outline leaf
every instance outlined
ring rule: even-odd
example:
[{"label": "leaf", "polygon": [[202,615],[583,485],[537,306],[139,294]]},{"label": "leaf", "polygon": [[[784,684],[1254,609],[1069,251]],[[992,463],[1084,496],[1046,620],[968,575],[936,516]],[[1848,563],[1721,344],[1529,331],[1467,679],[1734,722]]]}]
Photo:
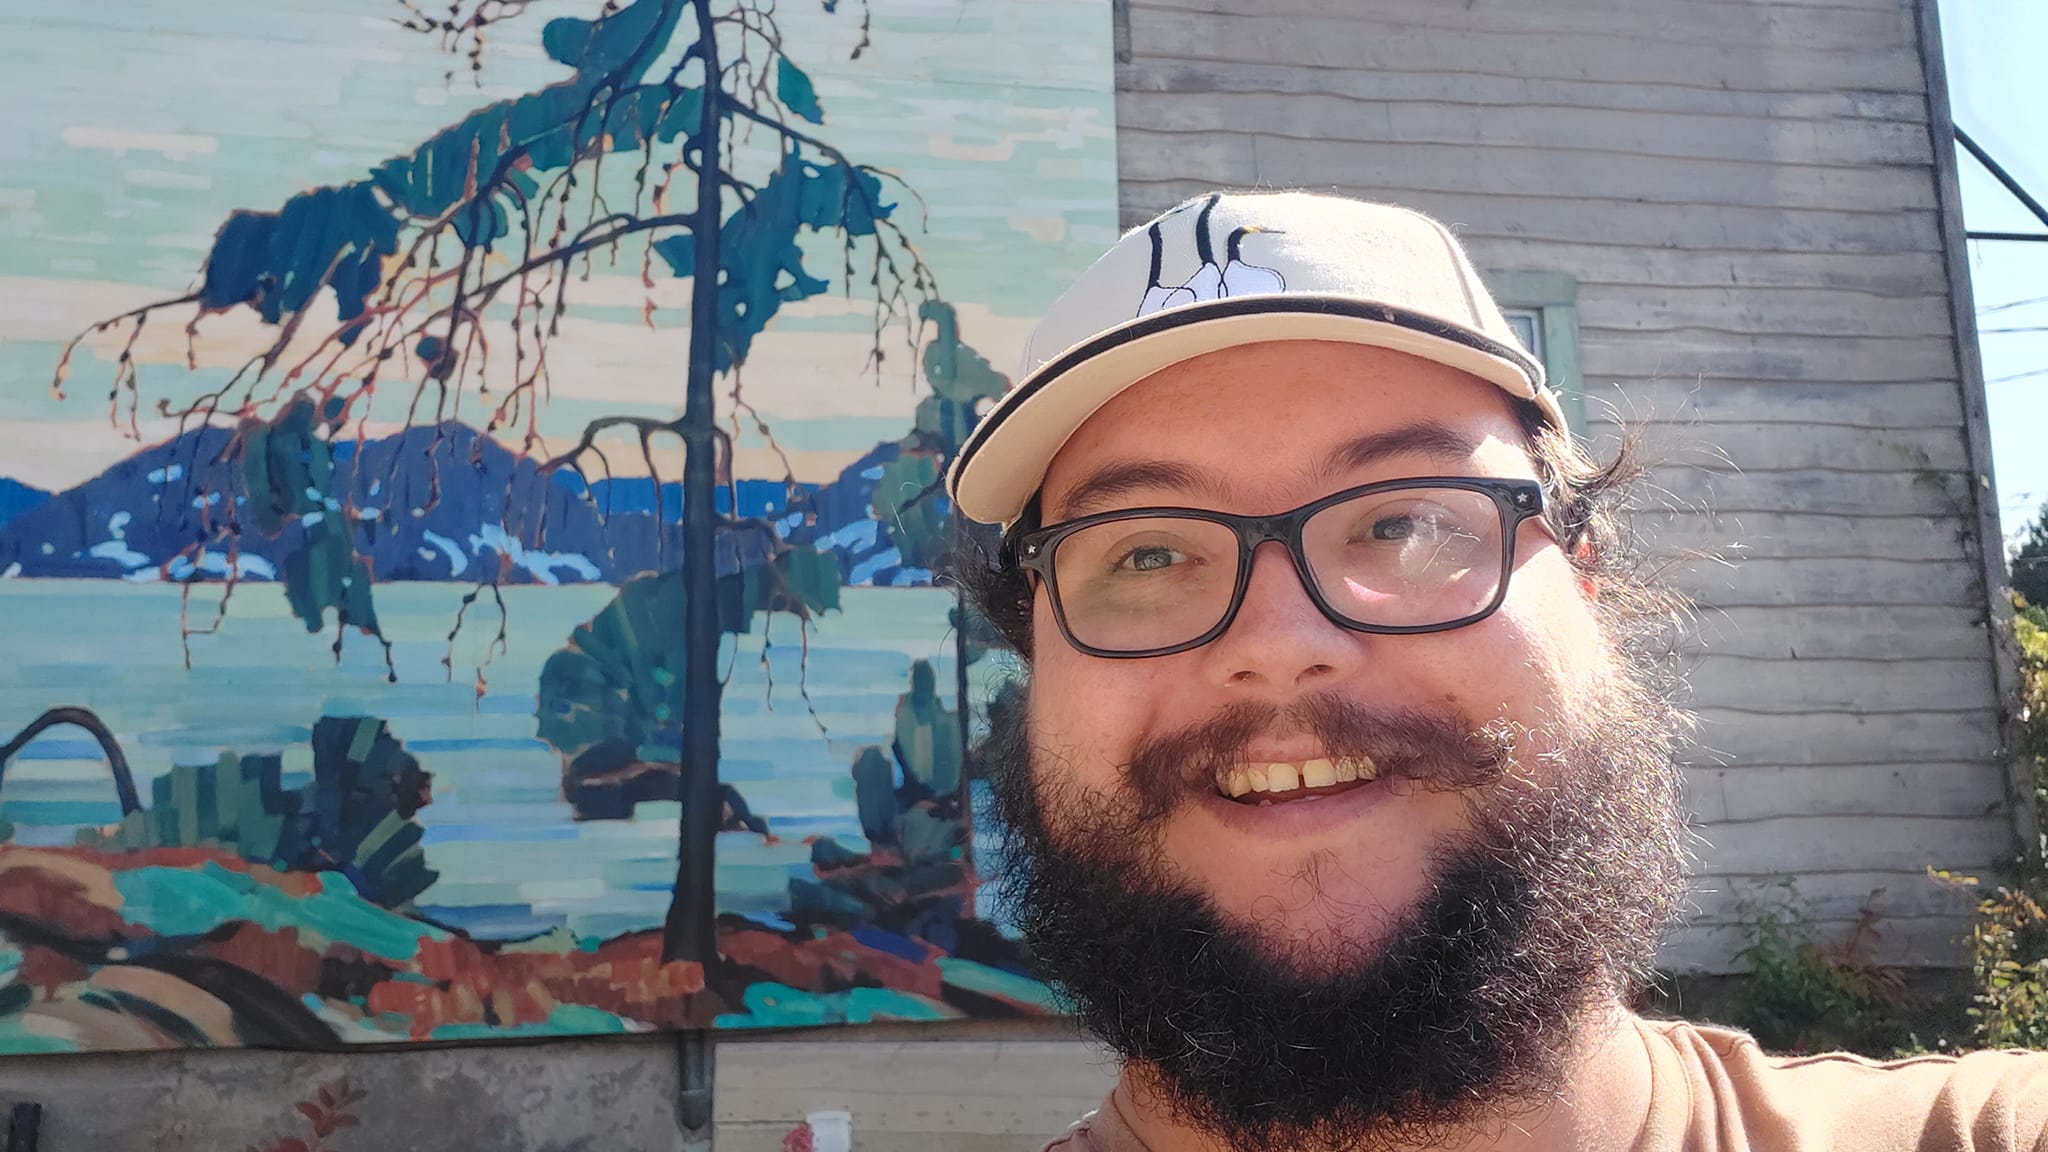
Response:
[{"label": "leaf", "polygon": [[552,59],[577,69],[580,77],[596,78],[616,72],[622,80],[637,81],[652,63],[655,52],[645,50],[652,43],[655,47],[666,44],[685,5],[662,0],[638,0],[622,9],[589,21],[566,16],[552,20],[542,29],[543,47]]},{"label": "leaf", "polygon": [[939,461],[929,454],[913,452],[883,465],[870,502],[875,518],[884,524],[892,541],[898,546],[906,566],[933,568],[952,543],[951,527],[940,485],[942,475]]},{"label": "leaf", "polygon": [[[317,1126],[323,1121],[324,1111],[320,1106],[310,1102],[300,1102],[295,1106],[296,1110],[303,1114]],[[321,1095],[325,1096],[324,1090]]]},{"label": "leaf", "polygon": [[811,79],[785,56],[777,56],[777,96],[793,113],[814,124],[823,124],[824,115]]},{"label": "leaf", "polygon": [[220,228],[203,267],[200,305],[206,311],[221,311],[240,303],[256,307],[264,322],[275,325],[309,305],[325,286],[335,290],[338,319],[350,321],[362,315],[367,298],[383,281],[383,261],[397,252],[399,220],[379,202],[371,182],[363,181],[335,187],[317,187],[293,196],[276,212],[235,211]]},{"label": "leaf", "polygon": [[568,646],[551,655],[541,670],[538,698],[538,735],[571,758],[604,741],[620,741],[633,749],[650,742],[659,730],[681,731],[686,655],[681,627],[686,601],[680,570],[631,579],[595,616],[572,632]]},{"label": "leaf", "polygon": [[[828,292],[831,283],[808,272],[798,239],[802,229],[838,229],[850,237],[872,236],[895,205],[883,202],[880,180],[871,173],[851,171],[837,164],[815,164],[792,152],[751,199],[738,206],[721,225],[716,368],[721,373],[745,361],[753,339],[765,330],[782,305]],[[692,236],[666,236],[651,246],[678,278],[694,277],[696,249]]]}]

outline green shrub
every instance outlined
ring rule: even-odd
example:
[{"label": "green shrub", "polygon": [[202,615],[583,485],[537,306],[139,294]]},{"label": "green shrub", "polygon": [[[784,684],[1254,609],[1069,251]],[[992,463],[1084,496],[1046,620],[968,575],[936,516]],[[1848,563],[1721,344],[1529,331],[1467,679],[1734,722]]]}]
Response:
[{"label": "green shrub", "polygon": [[1901,1043],[1891,1012],[1900,990],[1895,975],[1861,959],[1862,938],[1875,916],[1867,915],[1850,941],[1838,945],[1821,942],[1810,909],[1789,878],[1760,890],[1740,902],[1741,927],[1746,943],[1738,955],[1748,969],[1731,1022],[1747,1030],[1768,1050],[1791,1052],[1809,1052],[1838,1049],[1883,1050]]},{"label": "green shrub", "polygon": [[[1973,1042],[1985,1047],[2048,1048],[2048,910],[2048,870],[2043,867],[2043,844],[2037,842],[2021,857],[2013,885],[1995,887],[1978,900],[1969,941],[1973,986]],[[2030,765],[2037,813],[2048,815],[2048,611],[2015,594],[2013,626],[2020,674],[2016,753]],[[1979,887],[1978,879],[1934,872],[1936,878],[1958,886]],[[2048,544],[2048,533],[2037,523],[2032,540],[2037,547]]]},{"label": "green shrub", "polygon": [[[1979,1046],[1989,1048],[2048,1048],[2048,912],[2024,884],[2012,887],[1999,887],[1978,901],[1970,939],[1973,984],[1972,1039]],[[1936,877],[1953,884],[1977,886],[1977,879],[1935,872]]]},{"label": "green shrub", "polygon": [[[2020,681],[2018,754],[2030,760],[2038,811],[2048,806],[2043,803],[2048,797],[2048,606],[2036,606],[2015,595],[2013,626],[2019,666]],[[2035,845],[2036,855],[2044,846]]]}]

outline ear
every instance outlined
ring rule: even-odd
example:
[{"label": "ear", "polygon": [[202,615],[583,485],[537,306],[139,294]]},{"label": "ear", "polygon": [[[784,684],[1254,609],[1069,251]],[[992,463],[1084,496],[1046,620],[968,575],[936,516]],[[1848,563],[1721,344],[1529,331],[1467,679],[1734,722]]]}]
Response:
[{"label": "ear", "polygon": [[1582,537],[1572,550],[1572,558],[1575,569],[1579,572],[1578,583],[1583,593],[1590,599],[1598,599],[1598,587],[1594,578],[1587,573],[1596,565],[1598,557],[1597,550],[1590,539]]}]

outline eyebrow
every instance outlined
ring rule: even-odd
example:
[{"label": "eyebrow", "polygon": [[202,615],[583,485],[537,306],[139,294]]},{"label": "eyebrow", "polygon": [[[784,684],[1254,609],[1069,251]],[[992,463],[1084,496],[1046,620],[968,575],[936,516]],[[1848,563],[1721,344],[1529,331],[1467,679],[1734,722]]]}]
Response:
[{"label": "eyebrow", "polygon": [[[1230,487],[1217,472],[1199,465],[1169,461],[1114,461],[1096,468],[1068,489],[1062,502],[1061,519],[1073,519],[1099,510],[1117,498],[1137,490],[1170,490],[1207,496],[1220,502],[1230,497]],[[1434,421],[1420,421],[1357,438],[1342,444],[1307,473],[1313,481],[1324,481],[1400,456],[1422,456],[1443,459],[1469,459],[1479,448],[1479,440]]]},{"label": "eyebrow", "polygon": [[1480,446],[1479,439],[1434,421],[1420,421],[1350,440],[1335,451],[1313,473],[1320,480],[1374,465],[1394,456],[1422,456],[1446,459],[1465,459],[1474,455]]}]

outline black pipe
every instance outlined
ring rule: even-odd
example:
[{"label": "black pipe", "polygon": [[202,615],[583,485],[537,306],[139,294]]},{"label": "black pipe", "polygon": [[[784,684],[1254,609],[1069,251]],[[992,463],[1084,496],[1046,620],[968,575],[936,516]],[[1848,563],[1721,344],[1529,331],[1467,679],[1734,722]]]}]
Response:
[{"label": "black pipe", "polygon": [[2023,233],[1967,231],[1965,239],[1974,240],[2048,242],[2048,233]]},{"label": "black pipe", "polygon": [[22,1102],[13,1106],[11,1113],[6,1148],[6,1152],[37,1152],[39,1140],[39,1131],[42,1108],[40,1104],[33,1102]]},{"label": "black pipe", "polygon": [[714,1127],[715,1041],[709,1028],[690,1028],[675,1032],[680,1084],[677,1101],[678,1123],[682,1137],[681,1147],[689,1152],[712,1149]]},{"label": "black pipe", "polygon": [[[1957,141],[1967,150],[2011,193],[2044,225],[2048,225],[2048,209],[2030,195],[2025,188],[1959,127],[1954,127],[1954,134]],[[1997,238],[2012,238],[2010,235]]]},{"label": "black pipe", "polygon": [[13,739],[0,747],[0,780],[4,780],[4,771],[7,761],[47,728],[68,724],[82,729],[96,740],[107,760],[124,816],[142,809],[128,762],[114,735],[90,708],[61,706],[47,710],[19,731]]}]

